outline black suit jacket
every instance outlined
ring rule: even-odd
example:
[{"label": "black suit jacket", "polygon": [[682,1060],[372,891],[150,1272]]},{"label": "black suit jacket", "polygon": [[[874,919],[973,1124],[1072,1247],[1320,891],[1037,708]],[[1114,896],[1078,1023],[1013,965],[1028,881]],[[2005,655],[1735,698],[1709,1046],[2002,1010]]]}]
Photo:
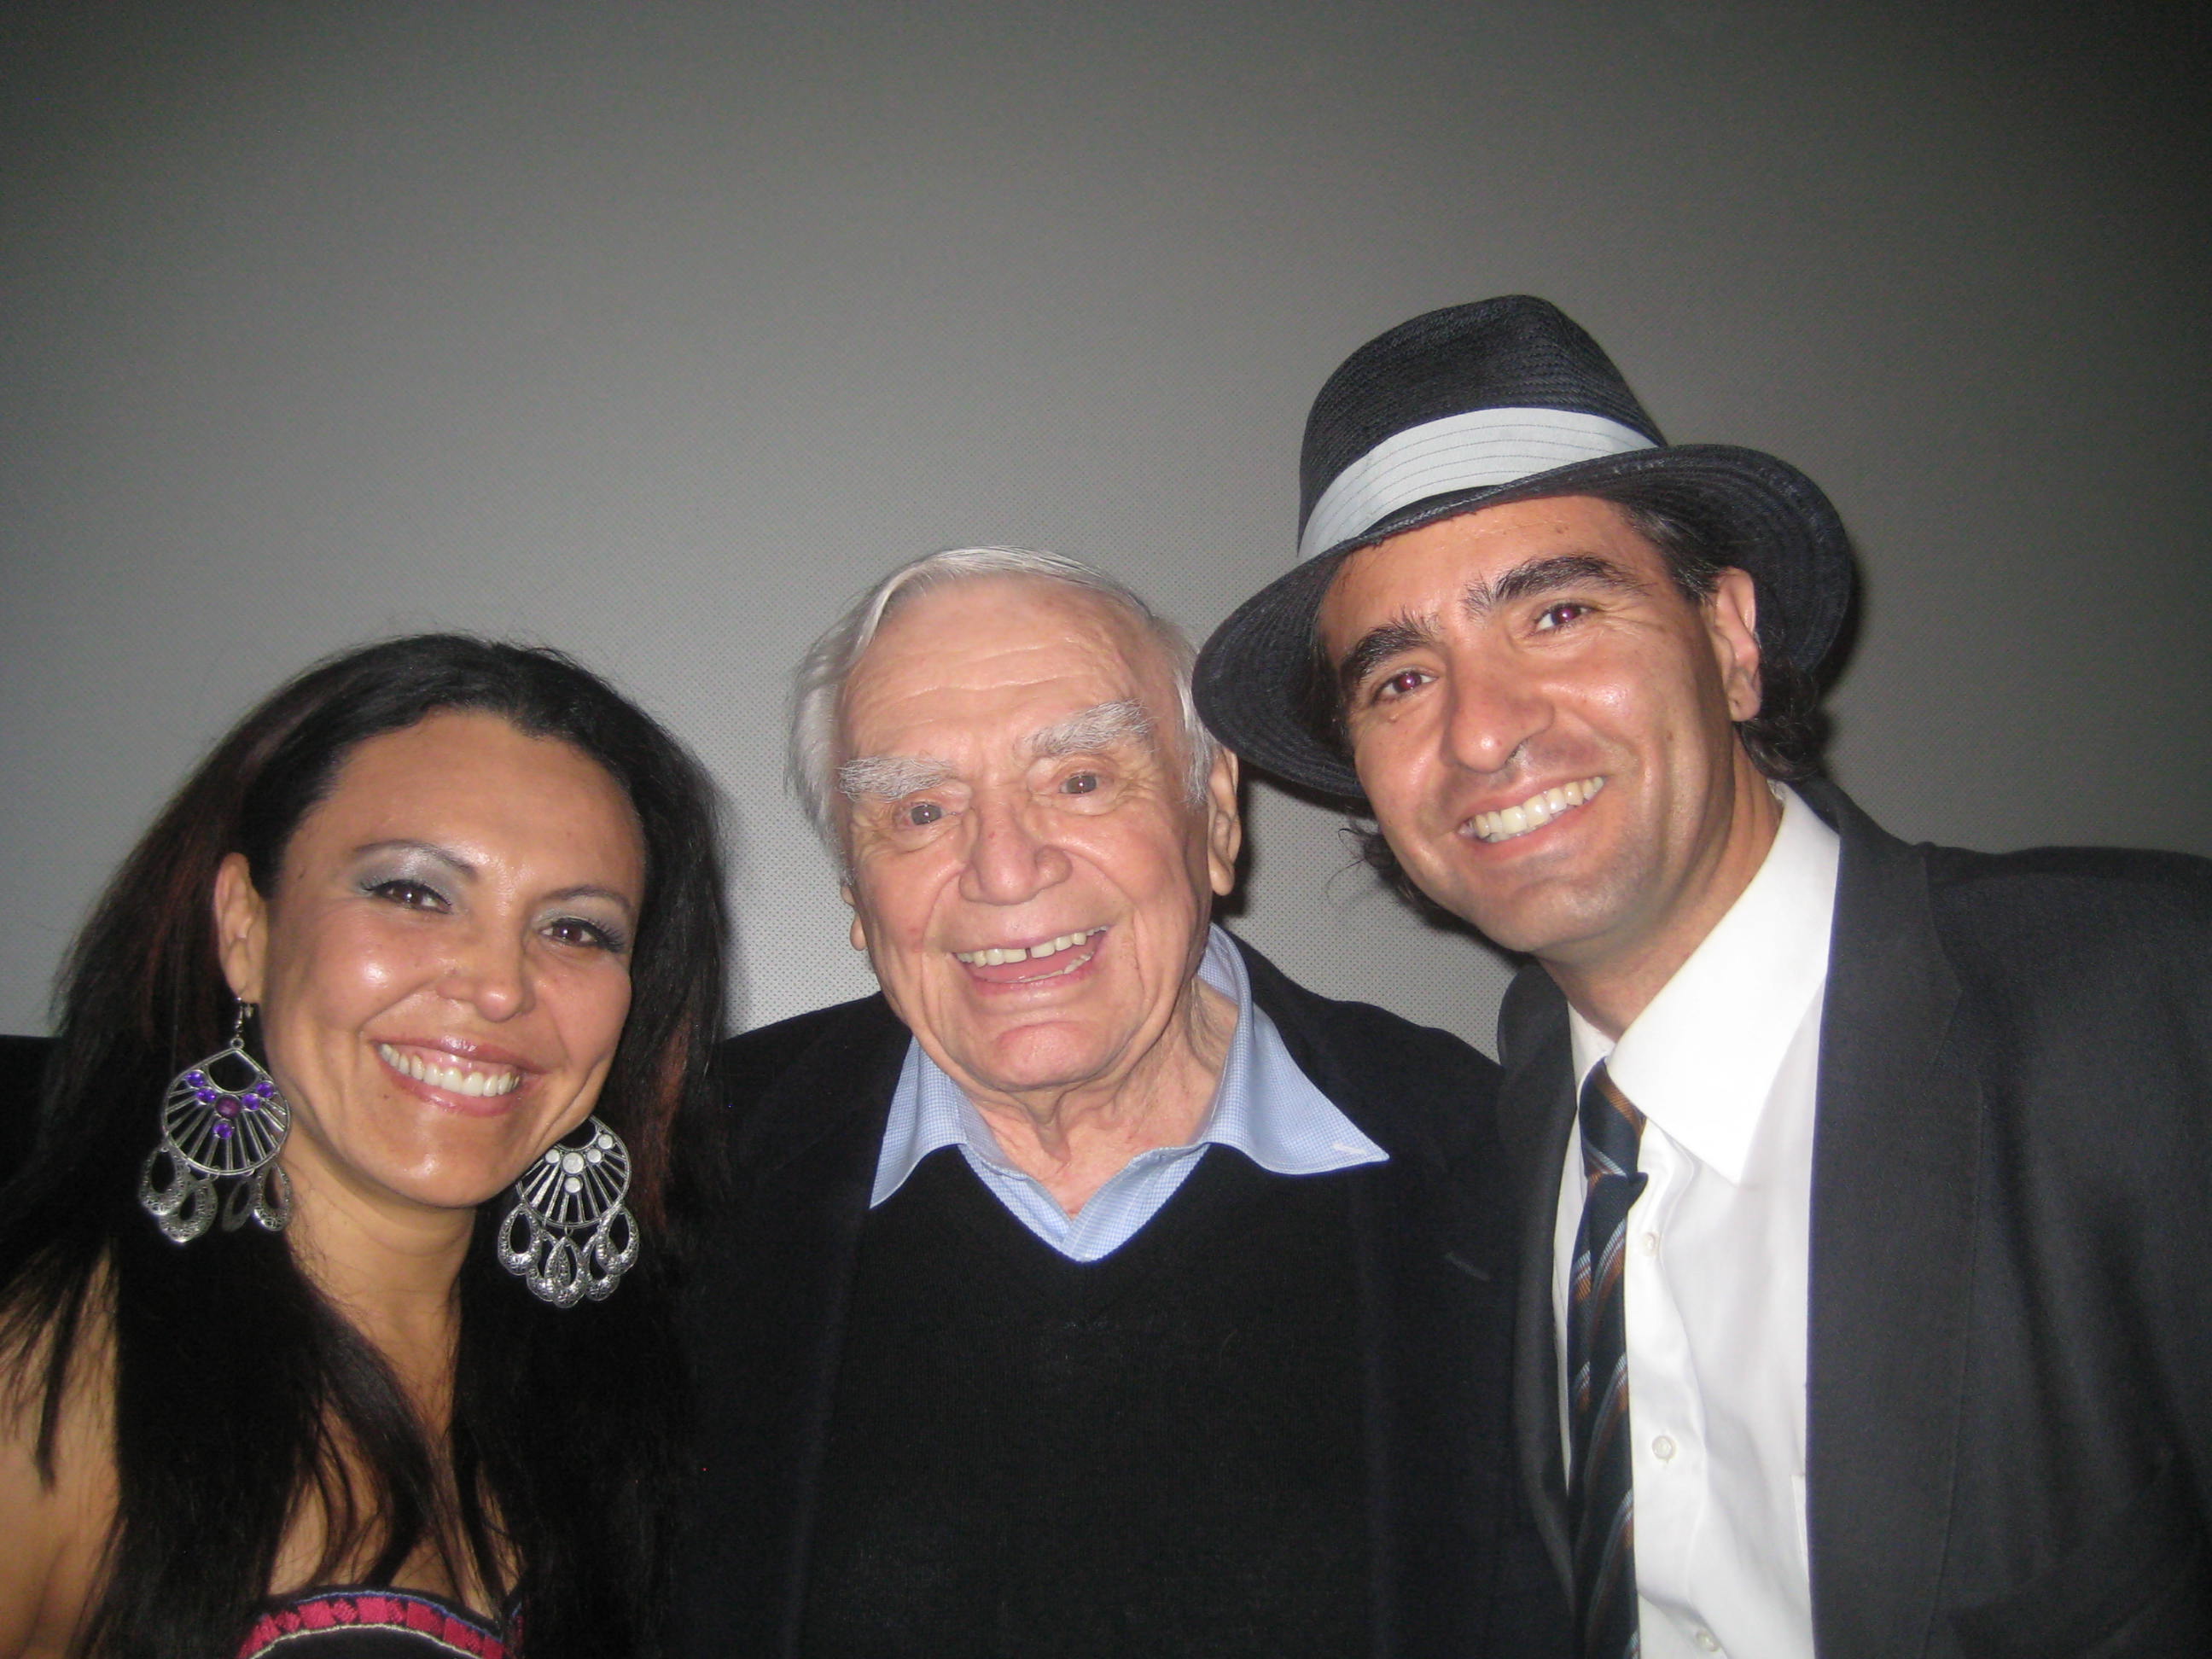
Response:
[{"label": "black suit jacket", "polygon": [[[1842,851],[1818,1073],[1810,1263],[1808,1493],[1814,1633],[1822,1659],[2212,1655],[2212,864],[2179,855],[2051,848],[1999,857],[1899,842],[1884,833],[1832,787],[1801,790],[1841,834]],[[1573,1109],[1565,1004],[1534,967],[1517,977],[1501,1014],[1502,1124],[1525,1203],[1515,1391],[1523,1471],[1562,1574],[1565,1535],[1549,1262],[1554,1210]]]},{"label": "black suit jacket", "polygon": [[[1328,1000],[1298,988],[1246,946],[1254,992],[1305,1073],[1389,1154],[1389,1162],[1349,1172],[1360,1303],[1375,1632],[1370,1652],[1390,1659],[1472,1659],[1565,1653],[1565,1611],[1514,1478],[1508,1404],[1514,1244],[1510,1204],[1491,1110],[1496,1068],[1459,1041],[1364,1006]],[[724,1223],[701,1251],[690,1329],[703,1426],[677,1588],[680,1654],[752,1659],[795,1651],[817,1489],[852,1276],[890,1098],[909,1036],[879,996],[812,1012],[734,1040],[724,1050],[732,1107]]]}]

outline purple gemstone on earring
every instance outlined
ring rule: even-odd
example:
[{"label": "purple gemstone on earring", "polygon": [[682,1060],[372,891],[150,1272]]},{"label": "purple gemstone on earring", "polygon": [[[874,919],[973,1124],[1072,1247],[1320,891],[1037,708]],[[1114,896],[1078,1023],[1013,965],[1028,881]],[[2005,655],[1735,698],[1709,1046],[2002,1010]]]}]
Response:
[{"label": "purple gemstone on earring", "polygon": [[197,1067],[185,1073],[185,1082],[196,1086],[205,1086],[210,1080],[204,1072]]},{"label": "purple gemstone on earring", "polygon": [[218,1092],[211,1089],[202,1088],[195,1091],[195,1097],[201,1104],[213,1104],[221,1097]]},{"label": "purple gemstone on earring", "polygon": [[239,1097],[227,1096],[217,1100],[215,1105],[215,1110],[218,1116],[225,1121],[237,1118],[243,1104]]},{"label": "purple gemstone on earring", "polygon": [[213,1127],[213,1132],[218,1139],[229,1139],[234,1132],[233,1124],[227,1121],[218,1121]]}]

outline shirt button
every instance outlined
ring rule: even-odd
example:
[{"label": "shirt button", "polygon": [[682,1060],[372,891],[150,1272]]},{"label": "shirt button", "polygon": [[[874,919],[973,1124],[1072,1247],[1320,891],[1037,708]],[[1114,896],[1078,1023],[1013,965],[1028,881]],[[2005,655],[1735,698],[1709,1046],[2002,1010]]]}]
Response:
[{"label": "shirt button", "polygon": [[1720,1644],[1709,1630],[1700,1629],[1696,1632],[1694,1640],[1701,1650],[1710,1653],[1718,1653],[1721,1650]]},{"label": "shirt button", "polygon": [[1642,1253],[1647,1256],[1656,1255],[1659,1249],[1659,1238],[1656,1232],[1647,1231],[1641,1236],[1640,1247]]},{"label": "shirt button", "polygon": [[1676,1444],[1669,1436],[1662,1435],[1656,1437],[1652,1443],[1652,1451],[1658,1459],[1663,1462],[1671,1460],[1677,1449]]}]

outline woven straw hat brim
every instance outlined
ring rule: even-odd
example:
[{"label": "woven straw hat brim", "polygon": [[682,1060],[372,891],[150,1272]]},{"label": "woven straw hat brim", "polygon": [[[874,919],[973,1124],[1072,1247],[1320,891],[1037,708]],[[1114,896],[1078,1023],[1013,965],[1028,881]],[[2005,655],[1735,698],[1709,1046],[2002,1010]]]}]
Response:
[{"label": "woven straw hat brim", "polygon": [[1300,712],[1307,695],[1316,612],[1344,556],[1422,525],[1506,501],[1584,492],[1607,483],[1633,479],[1641,499],[1696,520],[1723,540],[1725,562],[1747,569],[1757,586],[1761,643],[1809,672],[1816,671],[1841,630],[1854,580],[1848,539],[1833,507],[1815,483],[1789,464],[1765,453],[1727,445],[1662,446],[1579,462],[1499,485],[1434,497],[1411,505],[1302,563],[1246,601],[1217,628],[1199,654],[1193,686],[1199,711],[1214,735],[1251,763],[1285,780],[1353,804],[1364,801],[1356,772],[1309,729]]}]

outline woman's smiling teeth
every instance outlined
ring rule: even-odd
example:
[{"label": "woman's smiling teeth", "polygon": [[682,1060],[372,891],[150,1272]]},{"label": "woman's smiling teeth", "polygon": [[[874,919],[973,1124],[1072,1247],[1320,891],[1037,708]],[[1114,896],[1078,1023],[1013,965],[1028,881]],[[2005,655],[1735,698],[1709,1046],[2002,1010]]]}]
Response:
[{"label": "woman's smiling teeth", "polygon": [[419,1054],[403,1051],[386,1043],[376,1043],[377,1054],[388,1066],[415,1080],[432,1087],[469,1097],[500,1097],[513,1091],[522,1081],[520,1071],[507,1066],[487,1068],[449,1057],[443,1061],[434,1061]]},{"label": "woman's smiling teeth", "polygon": [[1601,776],[1595,776],[1536,793],[1522,802],[1494,811],[1477,813],[1470,822],[1474,836],[1491,843],[1504,842],[1540,828],[1555,817],[1582,805],[1599,793],[1606,780]]}]

